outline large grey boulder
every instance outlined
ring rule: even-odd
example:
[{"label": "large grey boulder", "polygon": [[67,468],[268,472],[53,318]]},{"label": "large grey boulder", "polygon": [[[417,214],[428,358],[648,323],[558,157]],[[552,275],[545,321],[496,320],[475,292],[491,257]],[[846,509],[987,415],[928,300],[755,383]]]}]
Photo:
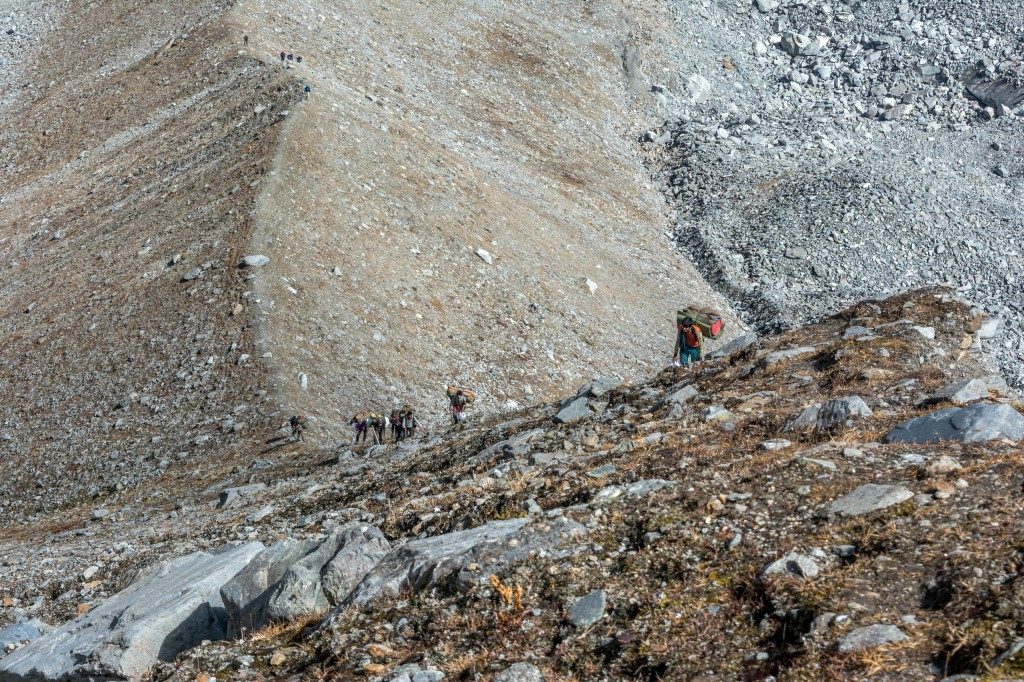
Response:
[{"label": "large grey boulder", "polygon": [[412,541],[389,552],[344,600],[343,605],[361,605],[383,596],[395,598],[404,594],[436,589],[466,589],[473,584],[483,582],[491,575],[537,555],[561,556],[571,551],[561,549],[585,535],[585,527],[563,516],[549,518],[521,518],[493,521],[475,528]]},{"label": "large grey boulder", "polygon": [[77,679],[97,680],[116,679],[148,679],[151,667],[158,661],[167,661],[204,640],[223,639],[226,634],[226,615],[218,591],[265,547],[260,542],[228,548],[217,554],[200,552],[181,557],[143,572],[132,585],[82,616],[58,628],[0,660],[0,680]]},{"label": "large grey boulder", "polygon": [[329,610],[330,605],[323,591],[320,575],[314,567],[299,562],[289,567],[282,579],[275,586],[266,607],[267,622],[286,621],[310,614],[323,614]]},{"label": "large grey boulder", "polygon": [[859,487],[853,491],[833,501],[830,507],[830,512],[844,516],[856,516],[887,508],[913,498],[913,493],[902,486],[890,485],[866,484]]},{"label": "large grey boulder", "polygon": [[839,652],[844,653],[859,652],[887,644],[901,642],[909,638],[897,626],[886,624],[876,624],[855,629],[840,639],[836,647]]},{"label": "large grey boulder", "polygon": [[622,385],[622,380],[615,377],[606,377],[602,376],[596,378],[590,383],[580,389],[577,394],[579,396],[593,397],[598,398],[603,396]]},{"label": "large grey boulder", "polygon": [[316,545],[315,541],[299,541],[288,539],[278,542],[261,552],[242,570],[220,589],[220,593],[228,615],[228,636],[233,638],[241,635],[243,631],[254,631],[267,622],[266,608],[272,594],[272,590],[283,577],[289,567],[310,552]]},{"label": "large grey boulder", "polygon": [[948,408],[906,421],[892,429],[884,438],[885,443],[905,443],[920,444],[940,442],[945,440],[974,443],[1004,438],[1014,441],[1024,440],[1024,417],[1010,405],[986,402],[980,402],[964,407]]},{"label": "large grey boulder", "polygon": [[325,540],[284,540],[263,551],[220,591],[229,617],[228,635],[238,637],[243,630],[252,631],[274,621],[286,621],[305,615],[325,612],[344,598],[390,549],[390,544],[378,528],[360,523],[351,523],[338,527]]},{"label": "large grey boulder", "polygon": [[758,339],[757,335],[753,333],[746,333],[732,340],[710,354],[709,358],[713,359],[731,356],[744,350],[757,343]]},{"label": "large grey boulder", "polygon": [[827,401],[821,407],[817,416],[815,427],[818,431],[830,431],[847,426],[855,419],[871,416],[872,412],[860,396],[848,396]]},{"label": "large grey boulder", "polygon": [[321,574],[324,593],[332,604],[339,604],[379,562],[391,549],[391,544],[376,527],[360,524],[350,524],[342,529],[334,556],[322,567]]},{"label": "large grey boulder", "polygon": [[1003,396],[1008,391],[1008,387],[1004,378],[997,375],[989,375],[959,382],[945,387],[935,393],[928,399],[929,403],[949,402],[961,406],[979,400],[991,398],[991,391]]}]

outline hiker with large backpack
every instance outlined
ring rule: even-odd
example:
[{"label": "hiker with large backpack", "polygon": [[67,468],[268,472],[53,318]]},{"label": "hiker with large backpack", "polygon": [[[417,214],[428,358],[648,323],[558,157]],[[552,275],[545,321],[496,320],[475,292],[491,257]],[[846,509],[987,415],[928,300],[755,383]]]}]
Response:
[{"label": "hiker with large backpack", "polygon": [[303,415],[295,415],[290,417],[289,421],[289,425],[291,429],[291,436],[293,440],[305,442],[304,433],[307,427],[307,418]]},{"label": "hiker with large backpack", "polygon": [[355,428],[355,436],[353,444],[357,444],[361,441],[365,442],[369,427],[369,416],[366,412],[355,415],[349,423]]},{"label": "hiker with large backpack", "polygon": [[393,440],[396,443],[401,441],[403,437],[403,425],[400,410],[396,408],[391,411],[390,418],[390,427]]},{"label": "hiker with large backpack", "polygon": [[447,390],[447,394],[450,402],[450,408],[453,420],[453,424],[458,425],[465,421],[466,417],[466,407],[475,400],[475,393],[467,389],[449,386]]},{"label": "hiker with large backpack", "polygon": [[413,437],[418,423],[413,408],[409,405],[404,405],[399,416],[401,424],[400,433],[402,439]]},{"label": "hiker with large backpack", "polygon": [[720,335],[724,329],[724,322],[721,315],[716,310],[709,308],[685,308],[677,312],[677,332],[672,361],[675,366],[688,365],[702,360],[704,353],[704,341],[706,337],[714,339]]},{"label": "hiker with large backpack", "polygon": [[386,427],[386,419],[382,414],[373,413],[368,416],[368,426],[373,432],[376,444],[382,444],[384,441],[384,435]]},{"label": "hiker with large backpack", "polygon": [[704,338],[701,330],[690,317],[686,317],[679,323],[673,356],[673,364],[685,366],[702,360]]}]

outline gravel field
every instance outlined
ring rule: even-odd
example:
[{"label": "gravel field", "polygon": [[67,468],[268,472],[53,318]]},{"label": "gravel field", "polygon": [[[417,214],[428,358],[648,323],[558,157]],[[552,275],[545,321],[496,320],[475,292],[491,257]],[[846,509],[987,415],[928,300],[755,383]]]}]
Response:
[{"label": "gravel field", "polygon": [[1003,321],[999,335],[986,343],[1013,384],[1023,383],[1024,305],[1019,277],[1024,263],[1024,214],[1018,196],[1022,183],[1020,104],[1024,97],[1021,60],[1024,11],[1019,4],[993,2],[873,3],[780,2],[760,0],[748,8],[714,4],[700,9],[677,5],[677,25],[681,36],[680,75],[663,86],[666,126],[644,134],[651,158],[677,211],[676,239],[713,285],[729,296],[746,319],[761,330],[784,328],[818,317],[852,301],[934,283],[947,283]]},{"label": "gravel field", "polygon": [[25,0],[1,0],[0,5],[0,109],[9,104],[24,85],[23,76],[23,67],[27,53],[36,44],[55,26],[60,19],[63,3]]}]

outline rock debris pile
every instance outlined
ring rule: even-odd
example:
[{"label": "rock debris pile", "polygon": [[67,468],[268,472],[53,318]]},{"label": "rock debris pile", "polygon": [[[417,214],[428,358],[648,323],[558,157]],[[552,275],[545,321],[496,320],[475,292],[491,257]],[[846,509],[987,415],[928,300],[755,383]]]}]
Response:
[{"label": "rock debris pile", "polygon": [[921,2],[758,2],[742,11],[712,4],[696,13],[679,9],[678,26],[683,37],[700,42],[704,25],[714,26],[713,59],[693,45],[681,48],[681,69],[697,71],[663,86],[665,126],[646,135],[650,157],[677,212],[676,238],[713,284],[729,295],[748,320],[761,329],[785,328],[816,318],[852,301],[945,282],[985,307],[994,317],[988,344],[1012,384],[1024,383],[1024,304],[1020,295],[1024,265],[1024,210],[1017,198],[1024,179],[1020,114],[1024,91],[1024,9],[1017,3],[932,0]]}]

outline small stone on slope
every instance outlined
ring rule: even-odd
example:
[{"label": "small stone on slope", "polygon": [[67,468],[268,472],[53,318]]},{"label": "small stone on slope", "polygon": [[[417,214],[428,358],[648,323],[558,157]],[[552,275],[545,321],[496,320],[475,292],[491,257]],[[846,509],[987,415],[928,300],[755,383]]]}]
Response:
[{"label": "small stone on slope", "polygon": [[578,628],[585,628],[595,623],[604,616],[606,605],[606,594],[604,590],[594,590],[578,600],[569,608],[569,620],[572,625]]},{"label": "small stone on slope", "polygon": [[860,652],[887,644],[901,642],[908,639],[907,635],[894,625],[882,624],[877,624],[855,629],[840,639],[837,645],[837,650],[842,653]]},{"label": "small stone on slope", "polygon": [[913,493],[903,486],[893,485],[866,484],[832,502],[830,506],[830,512],[844,516],[858,516],[890,507],[903,502],[913,497]]}]

